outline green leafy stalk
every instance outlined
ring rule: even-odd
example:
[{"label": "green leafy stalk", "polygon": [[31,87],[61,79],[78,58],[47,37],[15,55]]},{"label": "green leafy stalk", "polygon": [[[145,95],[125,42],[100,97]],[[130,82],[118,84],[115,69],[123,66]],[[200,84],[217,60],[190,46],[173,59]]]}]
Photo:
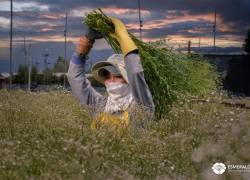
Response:
[{"label": "green leafy stalk", "polygon": [[[183,94],[202,95],[207,94],[211,89],[216,89],[217,85],[218,75],[212,66],[207,62],[198,58],[176,53],[169,50],[156,48],[149,44],[141,41],[133,35],[129,33],[139,50],[139,54],[141,58],[146,81],[151,91],[156,108],[156,118],[159,119],[165,117],[174,103],[181,99]],[[119,44],[110,34],[115,31],[112,21],[103,13],[101,8],[86,15],[84,23],[99,32],[107,35],[104,37],[117,54],[121,52]]]}]

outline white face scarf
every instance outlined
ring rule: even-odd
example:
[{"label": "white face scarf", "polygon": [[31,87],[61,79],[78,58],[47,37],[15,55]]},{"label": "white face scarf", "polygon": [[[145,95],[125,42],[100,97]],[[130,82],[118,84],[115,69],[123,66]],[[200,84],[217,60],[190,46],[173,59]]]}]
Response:
[{"label": "white face scarf", "polygon": [[108,93],[108,97],[104,112],[105,111],[107,113],[114,113],[126,110],[131,104],[133,101],[133,95],[129,86],[129,84],[117,82],[113,82],[106,84],[106,89]]}]

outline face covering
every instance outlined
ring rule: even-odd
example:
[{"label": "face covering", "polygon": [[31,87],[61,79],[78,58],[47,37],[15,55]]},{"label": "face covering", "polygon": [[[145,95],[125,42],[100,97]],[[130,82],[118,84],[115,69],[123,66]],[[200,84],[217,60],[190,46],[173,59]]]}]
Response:
[{"label": "face covering", "polygon": [[107,103],[106,104],[105,108],[105,112],[110,113],[115,113],[123,111],[125,111],[133,101],[133,97],[132,92],[129,85],[130,84],[117,82],[112,82],[107,84],[106,83],[106,88],[108,95]]}]

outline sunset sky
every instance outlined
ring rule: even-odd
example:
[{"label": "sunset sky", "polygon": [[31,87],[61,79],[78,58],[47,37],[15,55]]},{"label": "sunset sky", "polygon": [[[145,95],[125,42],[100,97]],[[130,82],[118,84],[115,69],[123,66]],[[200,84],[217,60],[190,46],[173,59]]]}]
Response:
[{"label": "sunset sky", "polygon": [[[209,49],[213,44],[213,35],[212,30],[214,19],[214,9],[217,9],[217,46],[223,50],[235,48],[239,51],[245,38],[246,32],[250,27],[250,0],[177,0],[173,1],[169,0],[141,0],[143,27],[143,41],[154,41],[165,37],[170,45],[178,45],[182,47],[186,46],[188,40],[192,40],[192,46],[198,46],[198,40],[200,37],[202,49]],[[78,37],[84,34],[85,27],[82,23],[84,15],[88,12],[99,7],[107,14],[121,19],[124,21],[129,31],[138,36],[138,5],[137,1],[127,0],[125,1],[111,0],[35,0],[14,0],[14,27],[13,31],[14,45],[14,69],[18,68],[19,64],[24,63],[23,42],[23,38],[32,39],[32,56],[33,62],[39,62],[39,69],[43,68],[43,59],[42,55],[46,50],[50,55],[48,60],[53,64],[59,55],[64,56],[64,37],[63,37],[65,18],[65,13],[68,12],[68,41],[68,59],[71,55]],[[9,16],[10,2],[5,0],[0,0],[0,72],[7,71],[9,56]],[[112,52],[104,40],[98,40],[95,45],[91,55],[94,60],[106,58]]]}]

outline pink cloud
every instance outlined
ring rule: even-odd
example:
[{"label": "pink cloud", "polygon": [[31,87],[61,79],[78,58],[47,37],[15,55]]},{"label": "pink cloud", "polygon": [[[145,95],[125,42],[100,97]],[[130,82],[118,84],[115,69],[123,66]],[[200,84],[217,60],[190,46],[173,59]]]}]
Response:
[{"label": "pink cloud", "polygon": [[[130,13],[138,13],[138,9],[121,8],[114,6],[110,6],[108,7],[102,8],[102,10],[106,13],[111,13],[119,15]],[[146,10],[143,10],[142,8],[141,13],[146,15],[150,14],[150,11]]]},{"label": "pink cloud", "polygon": [[51,28],[43,28],[42,27],[41,32],[48,32],[54,30]]},{"label": "pink cloud", "polygon": [[[163,19],[155,20],[146,22],[145,21],[143,25],[143,29],[147,30],[154,29],[159,29],[164,27],[171,26],[172,24],[185,22],[190,21],[197,22],[204,21],[208,23],[209,24],[213,24],[214,22],[214,13],[199,14],[195,15],[189,14],[189,12],[187,11],[183,11],[181,16],[177,16],[175,11],[167,11],[168,15]],[[224,32],[231,32],[235,31],[232,29],[233,24],[225,24],[223,21],[222,17],[218,14],[217,17],[217,22],[218,26],[217,27],[219,31]],[[138,23],[129,23],[125,26],[129,29],[139,29]],[[194,30],[190,30],[193,31],[194,33]]]},{"label": "pink cloud", "polygon": [[53,13],[47,13],[45,14],[41,14],[41,17],[44,18],[51,20],[58,20],[65,17],[65,14]]},{"label": "pink cloud", "polygon": [[[102,8],[103,12],[109,15],[114,16],[119,16],[119,18],[136,19],[138,19],[138,10],[136,7],[135,9],[121,8],[114,6],[110,6],[108,7]],[[144,18],[145,17],[150,15],[150,11],[148,10],[143,10],[142,8],[141,13],[141,14]]]}]

